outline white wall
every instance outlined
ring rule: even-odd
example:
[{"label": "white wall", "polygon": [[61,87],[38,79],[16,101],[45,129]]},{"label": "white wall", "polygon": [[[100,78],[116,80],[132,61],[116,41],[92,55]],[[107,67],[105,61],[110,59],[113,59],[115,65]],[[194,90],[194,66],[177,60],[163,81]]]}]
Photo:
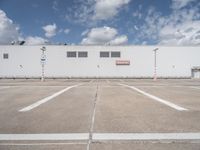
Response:
[{"label": "white wall", "polygon": [[[153,77],[154,71],[154,56],[153,49],[158,47],[159,49],[157,53],[157,72],[158,76],[167,77],[191,77],[191,68],[194,66],[200,66],[200,47],[175,47],[153,46],[45,46],[47,50],[45,51],[47,58],[45,68],[45,76],[52,77]],[[0,46],[0,77],[41,77],[41,62],[40,64],[41,52],[40,48],[43,46]],[[66,51],[88,51],[88,58],[66,58]],[[99,58],[99,51],[121,51],[121,58]],[[116,60],[130,60],[130,66],[120,66],[115,64]],[[9,59],[3,59],[3,53],[9,53]]]}]

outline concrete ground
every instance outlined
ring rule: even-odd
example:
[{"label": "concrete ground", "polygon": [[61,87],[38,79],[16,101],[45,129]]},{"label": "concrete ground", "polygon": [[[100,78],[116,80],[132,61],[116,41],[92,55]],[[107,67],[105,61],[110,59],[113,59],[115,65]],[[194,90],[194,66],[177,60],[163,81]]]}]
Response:
[{"label": "concrete ground", "polygon": [[0,79],[0,150],[101,150],[142,150],[146,149],[161,150],[200,150],[200,80],[164,79],[155,81],[148,79],[69,79],[46,80],[44,83],[37,80],[28,80],[22,79],[12,80]]}]

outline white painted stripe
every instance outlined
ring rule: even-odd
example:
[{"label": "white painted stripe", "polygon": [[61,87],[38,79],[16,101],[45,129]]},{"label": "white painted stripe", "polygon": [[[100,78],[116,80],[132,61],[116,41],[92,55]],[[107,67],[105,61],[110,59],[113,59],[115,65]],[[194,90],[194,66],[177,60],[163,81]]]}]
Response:
[{"label": "white painted stripe", "polygon": [[24,108],[19,110],[20,112],[24,112],[29,111],[41,105],[42,104],[43,104],[51,100],[56,97],[72,88],[79,86],[81,85],[79,84],[77,85],[71,86],[64,89],[58,92],[57,92],[52,95],[38,101],[37,102],[30,105]]},{"label": "white painted stripe", "polygon": [[105,81],[108,83],[110,83],[110,81],[108,80]]},{"label": "white painted stripe", "polygon": [[[92,140],[200,140],[200,133],[93,133],[92,136]],[[83,141],[89,140],[89,133],[62,133],[58,134],[0,134],[0,141],[40,141],[47,140],[51,141],[53,140],[57,141],[64,140],[68,141],[85,140]],[[76,144],[80,143],[83,144],[87,144],[87,142],[71,142],[65,144],[71,144],[75,143]],[[5,145],[10,144],[16,144],[14,143],[4,143]],[[34,143],[37,145],[38,144],[39,145],[40,143]],[[53,143],[47,143],[48,144],[55,144]],[[42,144],[46,144],[45,143],[41,143]],[[33,143],[28,143],[31,144]]]},{"label": "white painted stripe", "polygon": [[1,85],[0,89],[5,89],[10,88],[10,86],[6,86],[2,87]]},{"label": "white painted stripe", "polygon": [[93,136],[93,140],[200,140],[200,133],[94,133]]},{"label": "white painted stripe", "polygon": [[[93,133],[92,138],[94,140],[200,140],[200,133]],[[29,141],[30,140],[34,141],[35,140],[71,140],[69,141],[78,140],[88,140],[89,138],[89,133],[68,133],[66,134],[62,133],[60,134],[0,134],[0,141],[12,141],[19,140],[17,141],[25,140]],[[86,142],[83,144],[87,144],[87,142]]]},{"label": "white painted stripe", "polygon": [[59,142],[55,143],[0,143],[0,145],[5,146],[42,146],[57,145],[85,145],[88,143],[86,142],[70,142],[62,143],[64,142],[60,143],[62,142]]},{"label": "white painted stripe", "polygon": [[190,88],[196,89],[200,89],[200,87],[191,86]]},{"label": "white painted stripe", "polygon": [[7,140],[5,141],[20,140],[88,140],[89,138],[89,133],[69,133],[65,134],[63,133],[64,134],[60,133],[62,134],[0,134],[0,141]]},{"label": "white painted stripe", "polygon": [[179,111],[187,111],[188,109],[182,107],[170,102],[155,96],[141,90],[133,86],[129,86],[124,84],[118,84],[120,85],[128,87],[146,96],[154,100],[166,105]]}]

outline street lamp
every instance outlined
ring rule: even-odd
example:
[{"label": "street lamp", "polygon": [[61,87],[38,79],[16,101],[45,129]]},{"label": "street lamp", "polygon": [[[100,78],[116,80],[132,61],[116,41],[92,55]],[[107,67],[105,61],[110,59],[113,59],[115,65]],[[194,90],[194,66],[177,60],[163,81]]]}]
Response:
[{"label": "street lamp", "polygon": [[46,52],[46,47],[42,47],[40,50],[42,51],[41,60],[42,70],[42,74],[41,81],[43,82],[45,77],[43,76],[45,76],[44,73],[44,68],[46,59],[45,50]]},{"label": "street lamp", "polygon": [[157,50],[160,48],[156,48],[152,51],[154,51],[154,81],[158,80],[157,79]]}]

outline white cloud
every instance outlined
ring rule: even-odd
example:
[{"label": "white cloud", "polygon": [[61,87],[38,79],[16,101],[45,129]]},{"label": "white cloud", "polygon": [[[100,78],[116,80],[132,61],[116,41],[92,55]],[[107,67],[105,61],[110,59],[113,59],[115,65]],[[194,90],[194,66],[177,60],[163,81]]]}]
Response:
[{"label": "white cloud", "polygon": [[93,15],[94,20],[106,20],[112,18],[117,15],[121,7],[122,7],[130,2],[130,0],[96,0],[95,8],[94,13],[94,17]]},{"label": "white cloud", "polygon": [[114,39],[111,41],[110,40],[110,45],[122,45],[127,44],[128,40],[127,36],[125,35],[121,35],[123,36],[119,36]]},{"label": "white cloud", "polygon": [[75,0],[77,1],[76,4],[71,7],[67,8],[65,18],[68,22],[81,23],[87,23],[87,24],[91,23],[90,21],[92,17],[94,10],[94,8],[95,0]]},{"label": "white cloud", "polygon": [[25,39],[26,43],[24,44],[29,45],[42,45],[48,42],[49,41],[41,37],[36,36],[34,37],[30,36]]},{"label": "white cloud", "polygon": [[126,44],[128,40],[127,36],[123,35],[122,36],[118,36],[118,31],[114,28],[109,27],[105,26],[104,27],[94,28],[93,28],[89,31],[88,31],[86,35],[88,36],[84,38],[83,39],[81,43],[81,44],[86,45],[110,45],[108,44],[115,45],[119,45]]},{"label": "white cloud", "polygon": [[134,24],[134,29],[137,30],[139,30],[139,28],[135,25]]},{"label": "white cloud", "polygon": [[0,44],[9,44],[13,41],[15,41],[19,39],[20,35],[19,31],[19,27],[15,24],[14,24],[12,20],[7,17],[5,12],[4,11],[0,9]]},{"label": "white cloud", "polygon": [[153,8],[149,9],[149,10],[146,16],[144,25],[140,26],[140,31],[136,36],[144,41],[148,41],[159,44],[166,45],[187,45],[187,46],[191,45],[195,46],[196,45],[200,45],[200,16],[198,6],[194,6],[191,8],[184,8],[176,10],[173,10],[171,14],[167,16],[163,16]]},{"label": "white cloud", "polygon": [[139,19],[143,18],[142,17],[142,13],[138,11],[136,11],[133,13],[133,17],[135,17]]},{"label": "white cloud", "polygon": [[56,31],[57,27],[55,23],[51,25],[52,24],[50,24],[42,27],[42,28],[45,32],[45,36],[48,38],[50,38],[56,35]]},{"label": "white cloud", "polygon": [[131,0],[77,0],[77,5],[72,6],[72,8],[68,8],[67,11],[67,15],[66,13],[65,19],[69,21],[70,22],[81,23],[85,23],[88,25],[93,25],[97,23],[97,21],[112,19],[118,14],[122,7],[126,6]]},{"label": "white cloud", "polygon": [[84,30],[81,34],[81,36],[83,36],[87,35],[87,34],[89,31],[89,29]]},{"label": "white cloud", "polygon": [[60,10],[58,8],[58,1],[56,0],[54,0],[52,5],[52,9],[55,11],[56,11]]},{"label": "white cloud", "polygon": [[36,37],[29,36],[25,38],[21,36],[21,34],[19,30],[19,26],[13,23],[13,21],[7,17],[5,12],[2,10],[0,10],[0,44],[11,44],[11,42],[16,41],[14,42],[18,43],[18,41],[22,41],[25,40],[25,44],[28,45],[39,45],[44,44],[48,41],[47,40],[41,37],[35,36]]},{"label": "white cloud", "polygon": [[186,6],[190,3],[196,0],[172,0],[172,8],[175,9],[180,9]]},{"label": "white cloud", "polygon": [[68,34],[70,31],[70,29],[66,28],[64,31],[65,34]]},{"label": "white cloud", "polygon": [[159,33],[159,38],[160,44],[165,44],[170,45],[168,44],[175,45],[200,45],[200,38],[198,38],[200,35],[200,15],[198,12],[198,8],[194,7],[190,9],[184,9],[177,11],[176,11],[172,14],[171,14],[169,18],[165,18],[165,22],[161,27]]},{"label": "white cloud", "polygon": [[176,26],[167,26],[162,29],[159,36],[160,36],[160,44],[166,45],[170,44],[175,45],[200,45],[200,21],[197,21],[193,22],[189,21],[187,22],[182,23],[184,24],[180,24]]}]

